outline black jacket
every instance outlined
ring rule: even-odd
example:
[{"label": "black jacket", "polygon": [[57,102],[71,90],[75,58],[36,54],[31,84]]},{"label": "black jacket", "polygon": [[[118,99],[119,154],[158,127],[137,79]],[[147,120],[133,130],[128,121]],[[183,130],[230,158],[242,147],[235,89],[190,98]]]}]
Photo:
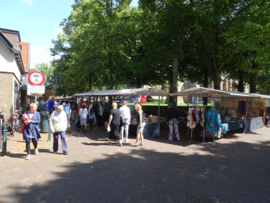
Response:
[{"label": "black jacket", "polygon": [[169,108],[168,110],[167,117],[167,121],[168,123],[171,119],[176,118],[178,120],[179,119],[177,110],[173,108]]}]

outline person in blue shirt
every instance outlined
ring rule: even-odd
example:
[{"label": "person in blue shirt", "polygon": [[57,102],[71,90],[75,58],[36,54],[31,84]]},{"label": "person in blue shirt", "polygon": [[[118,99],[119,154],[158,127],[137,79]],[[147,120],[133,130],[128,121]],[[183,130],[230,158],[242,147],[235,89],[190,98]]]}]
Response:
[{"label": "person in blue shirt", "polygon": [[89,112],[88,116],[90,127],[91,133],[92,131],[94,120],[96,123],[96,116],[94,112],[94,110],[95,109],[91,108],[90,113]]},{"label": "person in blue shirt", "polygon": [[63,107],[64,111],[66,112],[67,118],[67,132],[71,132],[70,126],[70,122],[71,110],[71,106],[67,104],[70,102],[66,101],[64,106]]},{"label": "person in blue shirt", "polygon": [[48,106],[49,114],[51,115],[55,109],[55,105],[54,98],[53,96],[49,102],[48,101]]}]

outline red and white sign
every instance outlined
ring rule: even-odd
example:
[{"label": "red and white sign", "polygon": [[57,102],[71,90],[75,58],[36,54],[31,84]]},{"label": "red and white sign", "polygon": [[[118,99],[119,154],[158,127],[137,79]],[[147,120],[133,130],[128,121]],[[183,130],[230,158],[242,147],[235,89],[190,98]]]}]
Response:
[{"label": "red and white sign", "polygon": [[44,83],[45,82],[45,78],[43,74],[41,72],[37,71],[33,71],[29,73],[28,78],[29,83],[33,85],[38,86]]}]

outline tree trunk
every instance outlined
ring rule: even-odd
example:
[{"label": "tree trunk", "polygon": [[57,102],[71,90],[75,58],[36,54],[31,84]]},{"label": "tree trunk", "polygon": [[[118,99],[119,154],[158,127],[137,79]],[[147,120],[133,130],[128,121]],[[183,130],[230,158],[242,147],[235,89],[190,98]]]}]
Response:
[{"label": "tree trunk", "polygon": [[214,75],[213,81],[214,83],[214,89],[220,90],[221,77],[219,72],[216,72]]},{"label": "tree trunk", "polygon": [[112,74],[113,70],[112,72],[113,66],[112,68],[113,64],[112,59],[112,54],[110,51],[109,56],[109,79],[110,77],[109,85],[109,89],[112,90],[113,88],[113,72]]},{"label": "tree trunk", "polygon": [[[203,86],[206,88],[208,88],[209,84],[208,75],[208,73],[205,68],[204,73],[204,77]],[[207,105],[208,103],[208,99],[209,98],[205,97],[203,99],[203,105]]]},{"label": "tree trunk", "polygon": [[[112,71],[113,67],[112,69],[113,64],[112,59],[112,54],[113,53],[109,52],[109,89],[112,90],[113,88],[113,75]],[[112,98],[113,97],[109,96],[109,102],[112,103]]]},{"label": "tree trunk", "polygon": [[[173,77],[172,88],[172,92],[174,93],[178,92],[178,75],[179,77],[178,68],[179,64],[178,59],[178,54],[174,54],[173,59]],[[172,99],[172,103],[174,108],[178,107],[177,106],[177,96],[174,96]]]},{"label": "tree trunk", "polygon": [[[172,93],[172,81],[167,81],[170,83],[168,85],[169,93]],[[166,100],[170,103],[174,102],[173,101],[171,96],[167,96],[167,99]]]},{"label": "tree trunk", "polygon": [[260,68],[260,64],[259,63],[255,63],[255,61],[252,66],[252,69],[254,69],[254,73],[251,74],[250,81],[250,93],[256,93],[257,91],[257,86],[256,88],[257,84],[258,74],[258,69]]},{"label": "tree trunk", "polygon": [[256,93],[257,91],[257,86],[256,88],[257,84],[258,72],[256,72],[252,74],[250,80],[250,93]]},{"label": "tree trunk", "polygon": [[270,93],[270,89],[268,84],[267,93],[268,96]]},{"label": "tree trunk", "polygon": [[92,91],[92,86],[91,73],[89,73],[89,82],[88,80],[89,84],[88,90],[91,91]]},{"label": "tree trunk", "polygon": [[238,86],[237,88],[238,92],[244,92],[244,78],[243,74],[240,73],[239,77]]},{"label": "tree trunk", "polygon": [[136,77],[136,86],[137,88],[141,88],[141,78],[140,77]]}]

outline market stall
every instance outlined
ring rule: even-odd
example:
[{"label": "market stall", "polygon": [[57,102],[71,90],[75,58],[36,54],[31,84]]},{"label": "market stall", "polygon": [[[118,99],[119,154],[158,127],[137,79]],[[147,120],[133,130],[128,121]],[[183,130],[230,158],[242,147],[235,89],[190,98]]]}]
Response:
[{"label": "market stall", "polygon": [[201,137],[203,137],[203,143],[205,138],[206,137],[213,137],[213,144],[215,144],[215,137],[221,138],[225,134],[229,132],[233,132],[238,131],[247,133],[255,130],[262,127],[264,122],[265,116],[265,108],[267,103],[269,107],[269,96],[265,95],[252,94],[244,93],[233,91],[226,91],[200,87],[195,87],[180,92],[171,94],[171,96],[183,96],[204,97],[211,98],[213,103],[212,107],[202,106],[193,105],[189,110],[189,116],[187,126],[188,126],[187,139],[190,140],[189,135],[189,130],[191,135],[191,141],[192,139],[192,133],[200,130]]},{"label": "market stall", "polygon": [[[134,95],[143,96],[159,96],[159,102],[160,100],[160,96],[167,96],[170,94],[159,89],[153,88],[139,88],[137,89],[132,89],[114,90],[94,91],[87,92],[73,95],[73,97],[80,98],[94,97],[98,98],[99,97],[103,97],[112,96],[113,100],[116,101],[117,97],[125,97]],[[159,121],[160,111],[160,101],[158,106],[157,113],[157,120],[154,121],[156,122],[147,122],[144,128],[143,134],[145,138],[159,137],[160,135],[160,125]],[[136,135],[137,127],[137,122],[134,118],[130,124],[130,135]],[[133,116],[131,117],[135,117],[137,116]]]}]

